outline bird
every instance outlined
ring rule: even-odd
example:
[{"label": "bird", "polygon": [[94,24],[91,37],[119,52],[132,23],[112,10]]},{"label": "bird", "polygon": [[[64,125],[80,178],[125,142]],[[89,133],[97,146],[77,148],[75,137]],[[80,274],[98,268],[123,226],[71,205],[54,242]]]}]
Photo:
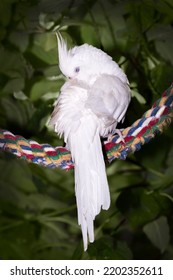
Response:
[{"label": "bird", "polygon": [[58,31],[56,34],[58,51],[59,67],[66,80],[60,90],[60,94],[55,103],[54,109],[50,119],[49,124],[53,126],[55,131],[59,137],[63,136],[66,147],[71,153],[72,159],[74,163],[75,189],[78,223],[81,228],[82,234],[84,251],[88,249],[88,244],[94,242],[94,221],[96,216],[100,213],[101,209],[107,210],[110,206],[110,194],[101,142],[101,138],[105,138],[112,134],[116,133],[121,134],[117,128],[117,124],[124,121],[125,115],[131,99],[130,87],[128,79],[125,73],[113,59],[107,53],[100,49],[86,43],[69,48],[66,41]]}]

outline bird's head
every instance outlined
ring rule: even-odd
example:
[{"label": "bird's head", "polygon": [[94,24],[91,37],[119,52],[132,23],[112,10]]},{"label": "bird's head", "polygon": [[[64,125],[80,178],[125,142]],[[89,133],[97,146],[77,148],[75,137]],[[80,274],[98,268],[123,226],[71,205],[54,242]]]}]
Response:
[{"label": "bird's head", "polygon": [[101,50],[87,44],[80,45],[68,50],[66,43],[60,34],[57,34],[58,46],[59,66],[61,71],[67,78],[74,79],[84,82],[88,84],[92,84],[96,80],[98,76],[104,73],[113,75],[118,66],[115,62],[113,62],[111,57]]}]

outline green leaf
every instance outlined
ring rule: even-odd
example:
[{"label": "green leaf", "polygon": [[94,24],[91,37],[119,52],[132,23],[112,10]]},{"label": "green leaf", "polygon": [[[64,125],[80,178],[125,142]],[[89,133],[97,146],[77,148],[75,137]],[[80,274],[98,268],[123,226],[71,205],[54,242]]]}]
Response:
[{"label": "green leaf", "polygon": [[159,54],[164,60],[168,60],[171,63],[173,63],[172,53],[173,37],[173,29],[171,25],[167,24],[165,25],[161,24],[157,24],[148,32],[148,36],[149,40],[151,40],[155,39],[155,43],[156,49]]},{"label": "green leaf", "polygon": [[14,0],[9,1],[3,0],[1,0],[0,3],[0,22],[3,26],[7,26],[10,20],[12,9],[12,3],[16,1]]},{"label": "green leaf", "polygon": [[134,185],[137,185],[142,183],[143,179],[140,173],[138,172],[123,172],[119,174],[116,174],[116,181],[115,178],[115,174],[111,176],[107,177],[109,178],[109,182],[111,190],[115,192],[118,192],[122,190],[123,189],[130,187]]},{"label": "green leaf", "polygon": [[6,84],[2,90],[5,93],[12,93],[20,91],[24,89],[24,85],[25,81],[22,77],[15,77],[17,78],[10,79]]},{"label": "green leaf", "polygon": [[135,156],[138,162],[148,170],[149,169],[151,169],[159,171],[163,170],[166,158],[167,158],[167,154],[168,152],[171,139],[170,139],[164,135],[157,135],[151,142],[146,145],[143,146],[141,150],[137,153],[136,152]]},{"label": "green leaf", "polygon": [[167,64],[164,62],[160,63],[158,63],[160,64],[154,67],[156,68],[151,69],[151,80],[153,84],[157,90],[158,92],[162,92],[166,88],[168,84],[171,84],[172,80],[172,66],[169,64]]},{"label": "green leaf", "polygon": [[28,69],[27,64],[26,66],[26,61],[21,53],[15,50],[11,51],[7,47],[6,49],[0,45],[0,53],[1,51],[0,60],[0,66],[1,64],[0,70],[0,74],[2,73],[6,75],[8,77],[16,79],[21,77],[26,78],[27,73]]},{"label": "green leaf", "polygon": [[150,180],[151,188],[154,190],[159,189],[161,190],[167,188],[173,184],[173,179],[172,175],[161,174],[163,175],[159,176],[151,176],[151,182]]},{"label": "green leaf", "polygon": [[111,259],[118,260],[122,260],[131,259],[133,258],[131,250],[125,242],[118,241],[118,242],[114,244],[113,239],[109,238],[101,238],[97,240],[92,244],[91,243],[88,249],[88,253],[92,259],[113,260]]},{"label": "green leaf", "polygon": [[[161,56],[163,58],[168,61],[172,64],[173,64],[172,49],[173,41],[172,37],[168,42],[163,41],[163,42],[161,41],[156,43],[156,48],[158,52]],[[172,33],[171,38],[173,35],[173,30]]]},{"label": "green leaf", "polygon": [[144,233],[145,233],[150,240],[161,252],[162,253],[165,251],[169,243],[170,239],[170,232],[168,222],[166,217],[165,216],[161,216],[161,217],[157,219],[150,223],[146,224],[143,228]]},{"label": "green leaf", "polygon": [[[35,229],[35,225],[28,222],[23,221],[23,223],[22,223],[10,230],[6,230],[5,232],[0,234],[0,239],[2,240],[3,238],[3,242],[0,242],[0,248],[1,254],[3,257],[3,259],[32,259],[33,249],[32,245],[31,245],[36,238]],[[13,242],[9,242],[9,240],[13,240]]]},{"label": "green leaf", "polygon": [[20,31],[16,31],[16,32],[11,33],[9,39],[10,42],[19,49],[22,53],[26,50],[29,43],[29,38],[28,34],[25,33]]},{"label": "green leaf", "polygon": [[17,92],[13,92],[15,93],[13,94],[16,99],[22,100],[26,100],[27,98],[27,96],[21,91],[15,91]]},{"label": "green leaf", "polygon": [[128,189],[122,192],[118,198],[116,203],[117,207],[123,214],[131,225],[136,228],[137,227],[141,226],[156,218],[159,214],[165,211],[171,207],[171,203],[167,199],[156,192],[148,192],[144,190],[146,189],[140,188],[136,188],[132,189]]},{"label": "green leaf", "polygon": [[2,98],[0,101],[4,110],[6,119],[8,123],[12,124],[18,127],[24,127],[28,125],[29,120],[33,114],[35,110],[33,107],[33,106],[29,99],[22,100],[11,98]]},{"label": "green leaf", "polygon": [[[48,210],[52,209],[55,210],[59,210],[64,209],[65,205],[59,201],[58,201],[49,195],[38,193],[33,193],[28,196],[28,206],[33,210],[37,212],[38,211],[45,210],[49,209]],[[48,220],[49,222],[49,219]]]},{"label": "green leaf", "polygon": [[44,69],[44,73],[45,77],[46,77],[53,80],[53,79],[60,78],[61,78],[60,73],[59,67],[58,66],[58,62],[57,65],[51,66],[49,66]]},{"label": "green leaf", "polygon": [[44,97],[44,95],[52,94],[55,97],[53,98],[57,97],[58,93],[59,86],[61,83],[61,81],[59,80],[54,80],[52,81],[47,79],[43,79],[33,84],[33,87],[31,88],[30,97],[32,101],[35,101],[42,97]]},{"label": "green leaf", "polygon": [[167,175],[171,175],[172,177],[173,171],[173,146],[170,146],[170,148],[169,152],[167,156],[166,163],[167,167],[165,171],[165,172]]},{"label": "green leaf", "polygon": [[93,25],[91,19],[89,15],[87,15],[85,19],[85,22],[82,24],[80,29],[82,38],[89,44],[94,45],[98,45],[99,47],[100,41],[100,40],[98,32],[97,33],[98,26]]},{"label": "green leaf", "polygon": [[47,33],[43,34],[40,34],[35,36],[34,39],[34,44],[32,45],[31,52],[33,54],[41,60],[47,64],[52,65],[50,64],[54,65],[58,60],[57,56],[58,58],[57,44],[55,34]]},{"label": "green leaf", "polygon": [[131,90],[132,97],[135,97],[138,101],[140,104],[145,104],[146,102],[145,98],[137,91],[135,90]]}]

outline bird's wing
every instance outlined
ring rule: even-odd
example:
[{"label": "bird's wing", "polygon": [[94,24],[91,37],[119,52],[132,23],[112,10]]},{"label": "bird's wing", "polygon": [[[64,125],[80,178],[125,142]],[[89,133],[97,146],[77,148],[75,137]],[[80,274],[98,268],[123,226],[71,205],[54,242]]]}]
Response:
[{"label": "bird's wing", "polygon": [[95,82],[91,88],[88,93],[88,98],[86,104],[86,106],[92,110],[95,114],[105,122],[106,123],[104,124],[109,126],[111,121],[116,123],[122,121],[126,112],[128,106],[130,101],[130,89],[128,84],[127,83],[123,83],[118,77],[110,75],[101,75]]}]

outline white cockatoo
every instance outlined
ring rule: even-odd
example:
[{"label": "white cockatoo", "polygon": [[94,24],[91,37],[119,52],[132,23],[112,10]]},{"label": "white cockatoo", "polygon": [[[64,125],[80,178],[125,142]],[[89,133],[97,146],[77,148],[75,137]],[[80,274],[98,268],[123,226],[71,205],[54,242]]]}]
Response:
[{"label": "white cockatoo", "polygon": [[66,147],[70,150],[75,166],[75,190],[77,206],[78,219],[78,223],[81,227],[83,239],[84,250],[87,250],[88,242],[94,242],[94,223],[95,217],[100,213],[101,208],[107,210],[110,205],[110,195],[100,137],[106,137],[112,133],[116,132],[117,123],[123,121],[127,109],[130,101],[131,97],[128,79],[123,71],[111,57],[101,50],[87,44],[85,44],[68,49],[66,43],[60,34],[57,34],[59,62],[60,70],[67,79],[62,88],[50,120],[50,124],[54,126],[55,131],[61,137],[63,134]]}]

